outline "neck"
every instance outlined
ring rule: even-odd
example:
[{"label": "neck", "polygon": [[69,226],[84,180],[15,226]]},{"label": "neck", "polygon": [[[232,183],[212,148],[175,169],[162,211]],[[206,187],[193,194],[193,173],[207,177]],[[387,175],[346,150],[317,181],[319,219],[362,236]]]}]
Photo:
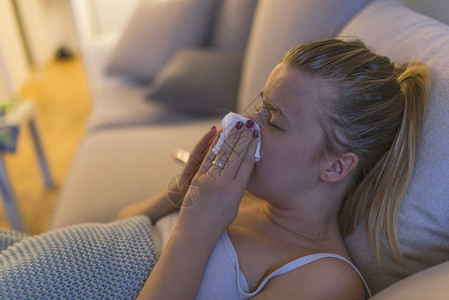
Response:
[{"label": "neck", "polygon": [[315,219],[310,215],[305,214],[302,212],[294,210],[287,210],[276,207],[267,202],[261,202],[260,212],[267,218],[267,220],[276,226],[295,235],[311,240],[318,240],[325,239],[334,234],[334,229],[338,223],[337,218],[332,219],[328,218],[322,221]]},{"label": "neck", "polygon": [[340,231],[338,221],[338,213],[344,194],[338,197],[339,193],[332,189],[331,193],[320,193],[317,195],[305,197],[305,196],[294,198],[290,197],[289,199],[272,201],[260,201],[259,212],[271,223],[277,227],[301,237],[311,240],[324,240],[333,237],[337,234],[340,235]]}]

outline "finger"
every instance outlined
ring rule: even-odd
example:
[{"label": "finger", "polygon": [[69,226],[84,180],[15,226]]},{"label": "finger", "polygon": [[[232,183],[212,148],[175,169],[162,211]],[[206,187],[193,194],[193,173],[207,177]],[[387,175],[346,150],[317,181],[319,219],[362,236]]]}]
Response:
[{"label": "finger", "polygon": [[203,155],[204,157],[207,153],[209,149],[213,143],[215,138],[221,134],[222,130],[223,129],[218,129],[220,130],[216,130],[214,135],[212,136],[207,144],[203,149]]},{"label": "finger", "polygon": [[[234,148],[238,141],[242,132],[244,127],[243,123],[239,121],[236,124],[231,130],[228,135],[225,139],[222,146],[218,152],[214,160],[220,163],[224,166],[225,166],[227,161],[231,154],[234,150]],[[221,168],[217,166],[217,169],[219,170],[223,168]]]},{"label": "finger", "polygon": [[[189,184],[190,184],[191,179],[198,171],[207,153],[209,148],[213,143],[215,138],[221,133],[222,129],[216,131],[215,125],[204,137],[197,145],[193,153],[197,153],[189,156],[189,161],[185,168],[183,172],[184,181]],[[208,136],[209,140],[204,144]],[[215,132],[213,136],[211,132]],[[201,152],[199,149],[202,147]]]},{"label": "finger", "polygon": [[182,191],[188,189],[188,188],[193,177],[197,172],[207,152],[208,148],[212,142],[217,131],[216,127],[214,125],[210,130],[203,135],[203,136],[195,146],[190,155],[187,163],[182,173],[181,177],[177,183],[177,188]]},{"label": "finger", "polygon": [[213,126],[200,140],[195,146],[191,153],[190,158],[189,156],[189,161],[194,162],[197,166],[198,164],[199,166],[207,152],[207,150],[212,142],[217,130],[215,126]]},{"label": "finger", "polygon": [[212,165],[212,161],[215,159],[216,155],[212,150],[214,148],[218,141],[220,136],[221,135],[217,134],[214,139],[210,146],[208,151],[203,160],[197,174],[200,175],[201,175],[208,171],[211,165]]},{"label": "finger", "polygon": [[245,128],[241,135],[232,152],[226,165],[226,170],[228,170],[227,175],[232,178],[235,178],[237,172],[242,162],[245,158],[248,148],[254,138],[253,137],[256,131],[249,128]]},{"label": "finger", "polygon": [[254,167],[255,159],[255,154],[257,149],[258,143],[259,140],[257,135],[257,137],[253,137],[248,148],[244,158],[240,165],[238,170],[234,178],[246,186],[248,180]]}]

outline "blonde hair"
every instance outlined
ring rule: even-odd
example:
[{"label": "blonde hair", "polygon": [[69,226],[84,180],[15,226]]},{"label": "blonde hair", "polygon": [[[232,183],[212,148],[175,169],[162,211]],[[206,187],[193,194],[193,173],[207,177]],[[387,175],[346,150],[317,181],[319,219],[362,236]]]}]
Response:
[{"label": "blonde hair", "polygon": [[331,126],[323,126],[325,133],[323,144],[323,152],[336,154],[350,152],[356,153],[360,161],[353,175],[353,184],[350,188],[346,199],[341,208],[339,221],[344,237],[352,232],[358,223],[364,220],[376,258],[381,262],[383,255],[383,244],[382,239],[385,235],[397,264],[404,265],[404,259],[400,248],[397,230],[397,223],[399,208],[410,180],[414,166],[420,129],[426,104],[430,81],[430,71],[425,65],[414,62],[396,68],[387,57],[375,55],[360,41],[345,41],[333,39],[302,44],[288,51],[283,59],[283,64],[325,79],[330,82],[336,94],[331,99],[332,104],[327,107],[322,122]]}]

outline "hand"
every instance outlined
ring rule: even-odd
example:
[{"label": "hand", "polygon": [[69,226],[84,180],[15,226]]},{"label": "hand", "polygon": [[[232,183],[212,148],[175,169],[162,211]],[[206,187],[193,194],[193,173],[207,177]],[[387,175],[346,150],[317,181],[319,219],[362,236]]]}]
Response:
[{"label": "hand", "polygon": [[170,202],[177,207],[181,207],[182,203],[187,192],[195,175],[198,171],[207,153],[208,149],[212,143],[215,137],[219,136],[221,129],[217,132],[216,126],[213,126],[200,140],[196,145],[190,154],[187,163],[180,176],[176,176],[172,183],[170,185],[168,189],[168,197]]},{"label": "hand", "polygon": [[[240,130],[236,125],[231,131],[223,146],[216,156],[211,150],[218,140],[218,136],[216,137],[191,185],[185,197],[178,220],[180,227],[189,227],[195,231],[200,230],[204,231],[211,230],[220,235],[236,217],[240,203],[245,191],[248,180],[253,168],[255,160],[255,156],[258,140],[258,132],[242,124]],[[212,163],[215,161],[221,163],[223,168]]]}]

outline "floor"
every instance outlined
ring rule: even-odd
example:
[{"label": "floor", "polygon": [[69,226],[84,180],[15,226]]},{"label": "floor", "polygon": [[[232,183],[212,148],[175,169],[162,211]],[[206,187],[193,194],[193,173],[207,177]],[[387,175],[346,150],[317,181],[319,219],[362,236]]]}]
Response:
[{"label": "floor", "polygon": [[[25,126],[21,130],[16,153],[4,155],[5,162],[24,224],[26,232],[34,235],[45,231],[59,192],[79,142],[83,136],[90,109],[90,104],[82,67],[79,58],[67,61],[53,61],[42,71],[33,73],[22,89],[22,94],[25,99],[31,99],[35,102],[37,109],[37,119],[42,141],[46,152],[49,164],[55,183],[55,188],[46,190],[41,179],[37,161],[30,137],[30,133]],[[9,224],[0,203],[0,228],[8,228]]]}]

